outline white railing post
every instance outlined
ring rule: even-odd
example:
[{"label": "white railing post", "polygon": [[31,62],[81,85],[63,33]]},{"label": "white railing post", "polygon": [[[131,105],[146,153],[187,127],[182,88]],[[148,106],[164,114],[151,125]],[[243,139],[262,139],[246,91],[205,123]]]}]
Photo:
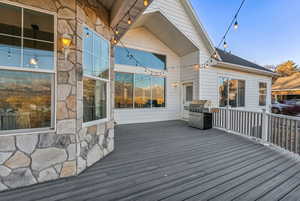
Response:
[{"label": "white railing post", "polygon": [[262,112],[262,140],[267,142],[268,140],[268,118],[266,110],[267,109],[263,109]]},{"label": "white railing post", "polygon": [[229,107],[227,104],[226,109],[226,128],[227,132],[229,132],[230,126],[229,127],[230,121],[230,115],[229,111]]}]

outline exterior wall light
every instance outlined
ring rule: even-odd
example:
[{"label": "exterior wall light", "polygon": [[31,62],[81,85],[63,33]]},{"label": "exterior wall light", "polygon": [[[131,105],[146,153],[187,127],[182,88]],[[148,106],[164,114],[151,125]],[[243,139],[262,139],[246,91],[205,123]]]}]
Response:
[{"label": "exterior wall light", "polygon": [[62,44],[65,57],[65,59],[67,58],[69,51],[69,50],[72,40],[71,36],[67,34],[64,34],[61,38],[61,42]]},{"label": "exterior wall light", "polygon": [[201,70],[200,69],[200,65],[198,64],[196,64],[193,66],[195,71]]},{"label": "exterior wall light", "polygon": [[175,82],[171,84],[173,86],[171,87],[177,88],[179,86],[179,82]]}]

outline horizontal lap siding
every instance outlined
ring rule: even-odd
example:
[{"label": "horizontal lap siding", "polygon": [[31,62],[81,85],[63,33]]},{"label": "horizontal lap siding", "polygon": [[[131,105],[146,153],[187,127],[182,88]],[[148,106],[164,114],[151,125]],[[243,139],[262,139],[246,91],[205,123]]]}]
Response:
[{"label": "horizontal lap siding", "polygon": [[[180,58],[167,47],[145,28],[136,28],[128,31],[122,40],[124,44],[128,47],[158,53],[163,54],[167,56],[167,66],[168,70],[167,77],[167,85],[166,94],[167,92],[166,102],[167,108],[137,109],[116,109],[114,113],[116,122],[120,124],[133,123],[147,122],[169,120],[180,119],[180,91],[179,87],[171,87],[172,83],[180,81],[180,71],[179,73],[180,65]],[[116,65],[116,69],[122,69],[121,66]]]},{"label": "horizontal lap siding", "polygon": [[221,76],[230,77],[236,79],[242,79],[246,81],[246,105],[245,109],[254,110],[260,110],[264,107],[259,107],[259,82],[267,82],[268,88],[267,105],[271,104],[271,78],[269,77],[248,73],[245,73],[221,68],[210,67],[207,69],[201,69],[200,74],[200,99],[212,100],[214,106],[218,106],[218,77]]},{"label": "horizontal lap siding", "polygon": [[181,68],[180,79],[182,83],[192,82],[194,85],[193,90],[194,88],[194,99],[198,99],[199,95],[199,81],[198,83],[199,77],[199,72],[196,70],[195,69],[194,65],[199,63],[199,52],[197,51],[181,57]]}]

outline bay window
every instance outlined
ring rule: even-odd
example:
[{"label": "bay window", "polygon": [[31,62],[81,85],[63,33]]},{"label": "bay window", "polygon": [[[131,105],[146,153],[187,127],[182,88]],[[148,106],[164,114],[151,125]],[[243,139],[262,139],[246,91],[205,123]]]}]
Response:
[{"label": "bay window", "polygon": [[225,77],[220,77],[219,80],[219,106],[222,107],[228,106],[235,107],[244,107],[245,105],[245,81],[243,80],[232,79]]},{"label": "bay window", "polygon": [[261,82],[259,84],[259,106],[266,106],[267,89],[267,83]]},{"label": "bay window", "polygon": [[84,28],[83,49],[83,70],[84,74],[83,83],[83,122],[89,122],[107,118],[108,105],[109,71],[109,42],[90,29],[86,27]]},{"label": "bay window", "polygon": [[115,108],[154,108],[165,107],[165,79],[164,77],[145,75],[147,74],[135,74],[131,73],[115,72]]},{"label": "bay window", "polygon": [[2,3],[0,3],[0,89],[0,131],[10,131],[20,129],[53,128],[54,104],[55,73],[54,50],[55,37],[54,30],[55,19],[54,15],[40,12],[29,9]]}]

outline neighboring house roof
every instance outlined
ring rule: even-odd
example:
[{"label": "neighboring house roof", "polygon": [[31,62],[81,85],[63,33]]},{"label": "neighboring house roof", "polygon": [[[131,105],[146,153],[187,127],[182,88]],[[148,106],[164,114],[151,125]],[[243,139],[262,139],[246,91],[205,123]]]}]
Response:
[{"label": "neighboring house roof", "polygon": [[295,90],[299,90],[300,88],[300,72],[298,72],[291,75],[292,76],[285,77],[281,77],[276,80],[272,87],[272,90],[277,91],[282,91]]},{"label": "neighboring house roof", "polygon": [[222,62],[230,63],[233,64],[248,67],[253,68],[259,70],[267,71],[270,72],[274,72],[270,70],[259,65],[249,61],[237,56],[225,51],[218,48],[216,48],[217,51],[220,57]]}]

